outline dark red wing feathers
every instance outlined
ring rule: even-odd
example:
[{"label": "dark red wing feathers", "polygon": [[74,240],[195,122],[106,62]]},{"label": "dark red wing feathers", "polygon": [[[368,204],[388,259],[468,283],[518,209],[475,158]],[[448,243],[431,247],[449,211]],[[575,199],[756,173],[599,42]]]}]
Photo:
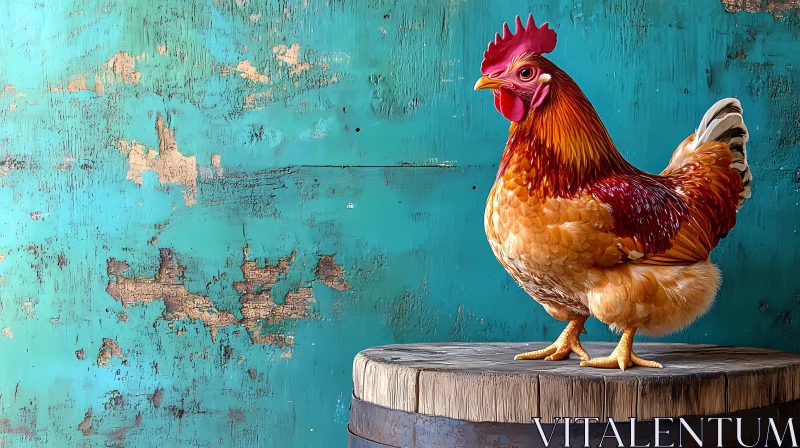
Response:
[{"label": "dark red wing feathers", "polygon": [[587,187],[587,191],[608,207],[614,218],[614,233],[622,238],[631,238],[645,250],[644,254],[656,254],[668,250],[688,213],[687,208],[675,191],[673,183],[669,178],[657,178],[646,174],[633,173],[635,174],[612,174]]}]

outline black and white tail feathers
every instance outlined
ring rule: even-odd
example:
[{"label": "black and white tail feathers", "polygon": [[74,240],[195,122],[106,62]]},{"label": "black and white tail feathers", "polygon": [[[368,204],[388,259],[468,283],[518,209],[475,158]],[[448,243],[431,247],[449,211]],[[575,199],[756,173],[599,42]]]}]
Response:
[{"label": "black and white tail feathers", "polygon": [[705,113],[695,134],[695,139],[693,143],[694,149],[707,142],[714,141],[725,143],[729,146],[733,160],[730,166],[741,174],[743,182],[743,186],[738,198],[737,210],[741,208],[744,201],[751,196],[750,189],[752,177],[746,156],[746,144],[748,140],[748,130],[743,120],[741,104],[736,98],[727,98],[717,102]]}]

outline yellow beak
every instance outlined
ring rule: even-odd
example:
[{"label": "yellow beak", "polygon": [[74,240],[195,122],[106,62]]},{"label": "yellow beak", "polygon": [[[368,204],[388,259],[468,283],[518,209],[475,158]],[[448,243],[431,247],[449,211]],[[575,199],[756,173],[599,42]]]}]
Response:
[{"label": "yellow beak", "polygon": [[476,83],[473,90],[490,89],[496,89],[507,83],[503,81],[492,79],[486,76],[482,76]]}]

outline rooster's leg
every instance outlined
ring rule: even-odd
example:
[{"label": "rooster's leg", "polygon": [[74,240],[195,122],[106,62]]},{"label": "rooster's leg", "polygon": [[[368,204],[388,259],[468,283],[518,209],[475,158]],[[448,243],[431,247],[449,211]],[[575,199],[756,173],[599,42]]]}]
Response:
[{"label": "rooster's leg", "polygon": [[584,326],[587,317],[583,317],[573,320],[571,320],[565,329],[554,343],[544,349],[523,353],[515,356],[514,360],[533,360],[537,359],[554,360],[560,360],[568,357],[570,353],[575,353],[583,360],[589,360],[589,355],[582,347],[579,340],[580,334],[585,331]]},{"label": "rooster's leg", "polygon": [[632,350],[633,339],[637,328],[626,328],[617,346],[609,356],[605,357],[600,357],[589,360],[582,361],[580,365],[585,366],[601,368],[618,368],[624,371],[628,367],[635,365],[645,367],[662,368],[661,364],[653,361],[645,360],[637,356]]}]

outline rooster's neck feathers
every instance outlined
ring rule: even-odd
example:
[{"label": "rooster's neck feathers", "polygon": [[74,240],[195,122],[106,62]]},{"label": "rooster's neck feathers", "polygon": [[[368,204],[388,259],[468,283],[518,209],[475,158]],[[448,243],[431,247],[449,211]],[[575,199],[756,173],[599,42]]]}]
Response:
[{"label": "rooster's neck feathers", "polygon": [[553,64],[549,71],[553,76],[554,87],[544,105],[533,110],[521,122],[511,124],[509,137],[497,177],[504,175],[505,169],[514,155],[523,155],[532,167],[524,173],[531,192],[538,191],[544,196],[561,197],[572,196],[585,187],[609,175],[638,172],[622,157],[592,105],[577,85],[568,75]]}]

